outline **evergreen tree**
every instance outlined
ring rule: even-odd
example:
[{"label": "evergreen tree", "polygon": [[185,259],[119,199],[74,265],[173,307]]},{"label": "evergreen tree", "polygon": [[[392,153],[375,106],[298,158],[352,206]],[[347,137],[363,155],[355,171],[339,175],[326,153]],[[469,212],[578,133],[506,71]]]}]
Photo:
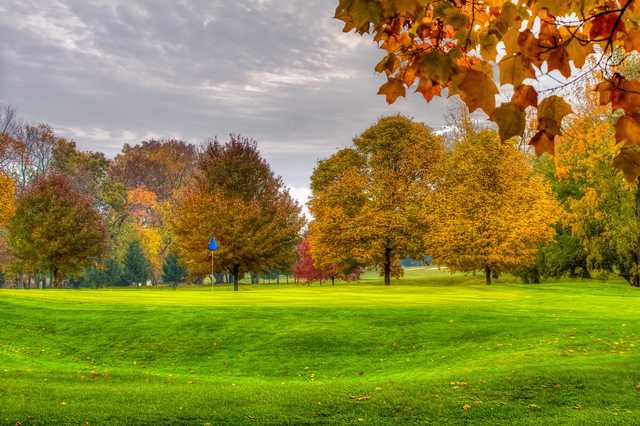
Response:
[{"label": "evergreen tree", "polygon": [[150,268],[148,260],[145,257],[140,243],[137,239],[130,243],[124,258],[124,269],[122,278],[126,284],[146,283],[150,276]]},{"label": "evergreen tree", "polygon": [[162,269],[162,278],[164,282],[169,283],[174,287],[179,283],[184,281],[186,277],[187,273],[187,269],[182,265],[178,257],[175,253],[170,253],[165,259]]}]

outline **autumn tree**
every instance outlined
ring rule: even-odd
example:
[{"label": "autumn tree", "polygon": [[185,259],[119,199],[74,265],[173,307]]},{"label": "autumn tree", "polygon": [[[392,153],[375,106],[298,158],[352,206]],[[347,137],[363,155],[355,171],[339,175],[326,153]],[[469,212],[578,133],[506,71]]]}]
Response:
[{"label": "autumn tree", "polygon": [[556,142],[555,171],[557,179],[556,190],[566,212],[562,221],[571,233],[580,243],[587,256],[587,266],[590,271],[616,271],[634,286],[640,286],[638,247],[638,230],[636,198],[638,189],[635,183],[627,184],[622,173],[613,166],[612,161],[620,149],[615,137],[615,120],[610,111],[597,109],[575,118]]},{"label": "autumn tree", "polygon": [[143,187],[152,192],[162,201],[170,197],[175,190],[188,179],[195,165],[197,154],[195,146],[179,140],[168,139],[166,140],[149,140],[133,146],[125,144],[121,153],[116,156],[111,171],[111,176],[124,184],[126,188],[131,189]]},{"label": "autumn tree", "polygon": [[408,256],[419,257],[424,253],[423,238],[424,228],[418,216],[420,202],[434,181],[433,171],[444,155],[442,140],[436,136],[424,125],[401,116],[381,118],[377,123],[355,138],[353,147],[343,149],[317,165],[311,179],[312,196],[309,208],[315,219],[309,226],[311,251],[316,266],[322,269],[344,265],[356,265],[377,267],[384,276],[384,283],[389,286],[392,275],[399,276],[401,272],[400,259]]},{"label": "autumn tree", "polygon": [[0,274],[2,274],[4,279],[4,268],[8,261],[8,254],[6,237],[7,227],[8,223],[15,213],[15,183],[12,178],[0,172]]},{"label": "autumn tree", "polygon": [[239,289],[238,282],[242,273],[248,272],[261,273],[286,269],[293,263],[303,221],[300,208],[287,191],[281,178],[274,175],[266,161],[261,157],[255,141],[232,134],[230,140],[223,144],[216,140],[210,141],[199,157],[194,177],[178,196],[172,219],[173,245],[190,273],[204,277],[211,272],[211,259],[207,246],[211,237],[216,236],[220,248],[212,254],[214,270],[229,272],[233,278],[235,291]]},{"label": "autumn tree", "polygon": [[318,269],[314,264],[313,258],[311,257],[310,244],[307,236],[296,246],[297,258],[293,268],[293,276],[298,280],[303,280],[308,283],[315,281],[321,281],[330,278],[333,271],[327,271]]},{"label": "autumn tree", "polygon": [[455,145],[444,166],[435,190],[426,197],[422,213],[430,227],[425,240],[426,252],[434,258],[435,262],[446,265],[453,271],[465,271],[484,270],[487,284],[491,283],[492,273],[517,270],[534,263],[540,244],[552,239],[555,233],[552,226],[557,220],[559,212],[557,203],[541,176],[536,175],[526,156],[512,145],[501,143],[494,131],[485,129],[473,132]]},{"label": "autumn tree", "polygon": [[88,196],[80,191],[62,175],[53,174],[40,177],[18,197],[16,212],[9,224],[9,244],[12,255],[16,258],[20,268],[36,272],[50,273],[53,284],[56,287],[61,279],[75,274],[99,258],[104,252],[106,237],[106,231],[101,217]]}]

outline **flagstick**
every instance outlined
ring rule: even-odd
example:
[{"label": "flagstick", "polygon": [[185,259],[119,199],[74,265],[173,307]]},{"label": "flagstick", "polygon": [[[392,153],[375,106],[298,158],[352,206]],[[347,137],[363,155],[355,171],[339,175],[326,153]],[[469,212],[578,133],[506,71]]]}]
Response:
[{"label": "flagstick", "polygon": [[209,252],[211,253],[211,291],[213,291],[214,283],[214,264],[213,251]]}]

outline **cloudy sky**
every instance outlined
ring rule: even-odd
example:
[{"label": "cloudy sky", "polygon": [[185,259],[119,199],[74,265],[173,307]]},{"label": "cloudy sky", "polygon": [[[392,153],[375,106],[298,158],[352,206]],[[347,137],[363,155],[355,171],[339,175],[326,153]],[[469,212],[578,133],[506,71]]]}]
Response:
[{"label": "cloudy sky", "polygon": [[353,34],[342,34],[340,23],[331,18],[337,0],[1,0],[0,13],[0,103],[13,105],[24,120],[50,123],[59,134],[74,139],[82,149],[99,150],[113,157],[124,143],[135,143],[151,137],[177,137],[197,144],[210,135],[224,138],[231,131],[255,138],[277,174],[282,175],[296,197],[304,200],[314,163],[344,145],[384,113],[401,112],[436,128],[443,126],[447,101],[437,100],[428,105],[417,94],[390,107],[375,93],[382,80],[372,70],[381,54],[372,43]]}]

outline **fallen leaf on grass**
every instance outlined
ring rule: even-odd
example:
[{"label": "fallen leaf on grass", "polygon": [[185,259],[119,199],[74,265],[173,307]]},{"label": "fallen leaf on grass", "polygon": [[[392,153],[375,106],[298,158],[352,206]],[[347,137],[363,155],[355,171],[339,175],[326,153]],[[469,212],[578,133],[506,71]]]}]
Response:
[{"label": "fallen leaf on grass", "polygon": [[371,398],[367,395],[363,395],[359,396],[350,395],[349,398],[350,399],[358,401],[365,401],[370,399]]},{"label": "fallen leaf on grass", "polygon": [[534,411],[540,410],[543,408],[536,404],[529,404],[528,407],[529,410]]},{"label": "fallen leaf on grass", "polygon": [[553,385],[553,388],[557,390],[561,388],[561,384],[557,383]]},{"label": "fallen leaf on grass", "polygon": [[463,407],[462,407],[465,412],[469,412],[471,410],[472,406],[469,404],[464,404]]}]

